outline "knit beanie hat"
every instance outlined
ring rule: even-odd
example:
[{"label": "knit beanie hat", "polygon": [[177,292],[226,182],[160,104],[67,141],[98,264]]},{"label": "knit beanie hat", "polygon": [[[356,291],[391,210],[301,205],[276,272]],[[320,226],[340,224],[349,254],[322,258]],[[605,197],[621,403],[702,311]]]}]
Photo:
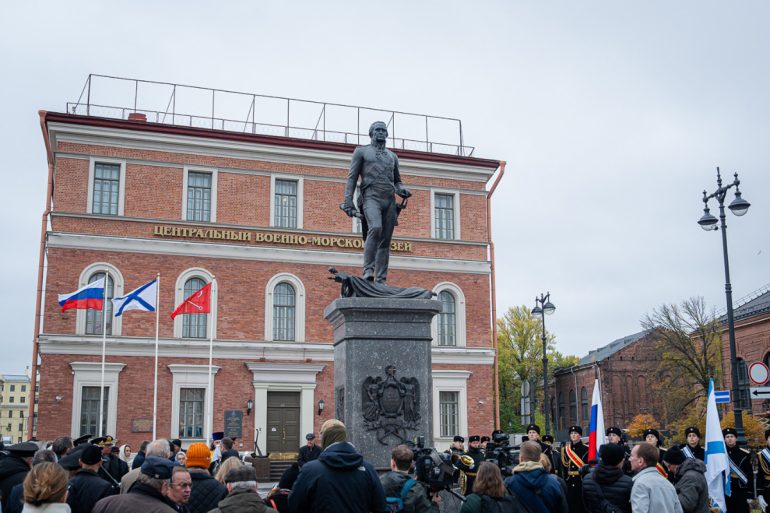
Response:
[{"label": "knit beanie hat", "polygon": [[191,467],[207,469],[211,462],[211,453],[207,445],[201,442],[197,442],[190,445],[187,450],[186,468],[193,468]]},{"label": "knit beanie hat", "polygon": [[685,460],[685,456],[683,452],[678,448],[674,447],[666,451],[665,455],[663,457],[663,462],[676,465],[681,465]]},{"label": "knit beanie hat", "polygon": [[321,437],[322,447],[325,449],[332,444],[338,442],[343,442],[347,441],[347,434],[345,426],[342,422],[336,419],[330,419],[323,424],[321,430]]},{"label": "knit beanie hat", "polygon": [[612,443],[601,445],[599,452],[600,458],[603,463],[609,466],[617,466],[624,459],[625,453],[624,449],[620,445]]}]

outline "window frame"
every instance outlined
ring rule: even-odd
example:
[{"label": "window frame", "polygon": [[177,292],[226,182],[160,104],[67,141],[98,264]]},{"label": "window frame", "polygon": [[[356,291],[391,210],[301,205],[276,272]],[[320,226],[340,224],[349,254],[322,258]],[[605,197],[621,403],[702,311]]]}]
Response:
[{"label": "window frame", "polygon": [[[79,436],[81,407],[82,403],[82,386],[94,386],[99,387],[101,383],[101,362],[70,362],[73,373],[73,397],[71,417],[71,435],[75,438]],[[109,388],[108,394],[107,423],[107,430],[105,434],[115,433],[117,428],[117,419],[119,376],[125,366],[124,363],[109,362],[105,363],[104,386]]]},{"label": "window frame", "polygon": [[[304,229],[304,177],[290,174],[270,174],[270,199],[269,226],[286,230],[299,230]],[[276,206],[275,202],[276,180],[296,181],[297,185],[297,224],[296,228],[291,228],[279,226],[275,223],[275,216]]]},{"label": "window frame", "polygon": [[450,293],[454,296],[455,302],[455,339],[456,344],[452,346],[438,344],[438,315],[434,316],[431,322],[432,342],[432,347],[449,348],[453,348],[466,347],[467,341],[466,299],[462,290],[457,284],[450,282],[440,282],[432,290],[438,297],[438,294],[445,291]]},{"label": "window frame", "polygon": [[580,394],[580,414],[581,424],[585,426],[587,422],[590,422],[590,408],[588,404],[587,391],[586,386],[582,386]]},{"label": "window frame", "polygon": [[[200,278],[206,283],[211,283],[214,275],[207,270],[202,268],[190,268],[180,273],[177,278],[175,286],[175,300],[174,307],[179,305],[185,300],[184,289],[185,283],[191,278]],[[212,286],[211,297],[211,312],[208,317],[206,339],[190,338],[183,340],[206,340],[212,337],[216,339],[217,331],[218,286]],[[183,315],[177,315],[174,320],[174,338],[182,339],[183,327]]]},{"label": "window frame", "polygon": [[[122,273],[114,266],[107,262],[94,262],[83,269],[80,275],[77,287],[73,290],[77,290],[87,285],[90,278],[93,274],[101,272],[108,272],[112,278],[114,283],[113,292],[113,297],[122,297],[124,294],[124,279]],[[78,309],[76,312],[76,333],[79,335],[86,335],[86,322],[87,310]],[[122,335],[122,316],[115,317],[113,314],[112,319],[112,332],[108,336],[113,337]],[[100,337],[103,335],[87,335],[90,336]]]},{"label": "window frame", "polygon": [[[458,190],[444,189],[431,189],[430,197],[431,239],[449,241],[456,241],[461,240],[461,227],[460,216],[461,212],[460,205],[460,193]],[[449,195],[453,196],[454,234],[453,238],[448,238],[438,237],[437,231],[436,214],[436,194],[443,195]]]},{"label": "window frame", "polygon": [[[439,393],[439,437],[444,438],[452,437],[459,433],[460,421],[460,395],[459,391],[454,391],[440,390]],[[442,411],[442,405],[448,404],[454,407],[454,419],[449,419],[454,421],[451,426],[447,422],[445,431],[444,415]],[[447,394],[452,394],[453,402],[442,402],[442,396]],[[449,418],[449,414],[445,417]]]},{"label": "window frame", "polygon": [[737,356],[736,361],[736,368],[737,384],[736,388],[739,397],[733,399],[737,401],[738,407],[751,413],[752,409],[750,390],[751,383],[750,382],[748,372],[748,365],[745,359]]},{"label": "window frame", "polygon": [[[207,424],[206,411],[206,403],[209,399],[208,392],[208,383],[209,365],[177,364],[168,364],[168,368],[172,374],[172,405],[170,431],[170,439],[179,438],[178,434],[180,410],[181,388],[204,388],[203,433],[203,438],[186,438],[185,441],[202,441],[211,437],[212,426]],[[215,388],[216,376],[221,368],[215,364],[211,368],[211,397],[216,397]],[[212,424],[213,422],[213,410],[212,412]]]},{"label": "window frame", "polygon": [[[86,213],[96,215],[101,215],[113,217],[118,216],[124,216],[125,194],[126,160],[92,156],[89,160],[89,169]],[[118,210],[117,214],[94,214],[93,209],[94,181],[95,177],[95,166],[97,163],[112,164],[116,164],[120,165],[118,204]]]},{"label": "window frame", "polygon": [[264,341],[274,341],[274,335],[273,331],[274,323],[273,315],[274,301],[274,290],[277,285],[284,282],[288,283],[294,287],[295,293],[295,336],[293,341],[284,341],[290,343],[305,342],[306,308],[306,292],[303,282],[296,276],[290,273],[280,273],[273,276],[267,283],[265,288]]},{"label": "window frame", "polygon": [[447,449],[451,444],[452,440],[452,436],[444,437],[440,436],[441,432],[440,406],[439,402],[440,392],[458,392],[458,399],[459,403],[458,408],[458,433],[454,434],[465,436],[468,432],[468,392],[467,394],[468,380],[473,373],[466,370],[432,370],[433,404],[433,419],[434,447],[441,448],[440,450]]},{"label": "window frame", "polygon": [[[182,212],[181,219],[186,222],[193,223],[216,223],[217,221],[218,172],[217,168],[198,166],[192,166],[184,165],[183,170],[182,203]],[[201,220],[199,221],[188,220],[188,189],[189,179],[188,177],[190,172],[197,173],[206,173],[211,174],[211,190],[210,217],[208,221]]]}]

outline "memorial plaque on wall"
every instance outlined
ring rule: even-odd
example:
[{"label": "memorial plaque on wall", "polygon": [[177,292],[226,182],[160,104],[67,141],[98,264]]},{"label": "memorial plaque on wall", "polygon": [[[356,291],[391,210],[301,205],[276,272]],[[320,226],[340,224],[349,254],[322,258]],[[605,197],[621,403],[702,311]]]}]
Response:
[{"label": "memorial plaque on wall", "polygon": [[131,426],[131,430],[133,433],[150,432],[152,431],[152,419],[148,418],[139,418],[137,419],[132,419]]},{"label": "memorial plaque on wall", "polygon": [[243,413],[241,410],[226,410],[224,418],[224,436],[234,439],[236,438],[241,439],[242,437]]}]

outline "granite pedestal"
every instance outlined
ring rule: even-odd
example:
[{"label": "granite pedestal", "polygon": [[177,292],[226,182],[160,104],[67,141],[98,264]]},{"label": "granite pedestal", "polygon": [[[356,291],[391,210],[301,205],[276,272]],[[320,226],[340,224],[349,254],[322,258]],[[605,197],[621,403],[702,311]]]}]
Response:
[{"label": "granite pedestal", "polygon": [[325,318],[332,324],[334,331],[334,357],[335,417],[344,422],[347,428],[349,441],[376,467],[389,467],[391,448],[422,435],[429,445],[432,440],[432,411],[431,320],[441,309],[441,302],[429,299],[354,298],[338,298],[325,309]]}]

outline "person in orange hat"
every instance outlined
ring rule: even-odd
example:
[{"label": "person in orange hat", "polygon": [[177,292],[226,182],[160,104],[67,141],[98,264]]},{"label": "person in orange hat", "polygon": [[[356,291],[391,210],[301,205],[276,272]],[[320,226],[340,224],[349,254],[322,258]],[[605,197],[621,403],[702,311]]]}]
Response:
[{"label": "person in orange hat", "polygon": [[189,470],[192,483],[192,489],[188,505],[190,513],[205,513],[217,507],[218,503],[227,496],[227,488],[213,477],[208,470],[211,463],[211,451],[205,443],[197,442],[190,445],[187,450],[186,466]]}]

